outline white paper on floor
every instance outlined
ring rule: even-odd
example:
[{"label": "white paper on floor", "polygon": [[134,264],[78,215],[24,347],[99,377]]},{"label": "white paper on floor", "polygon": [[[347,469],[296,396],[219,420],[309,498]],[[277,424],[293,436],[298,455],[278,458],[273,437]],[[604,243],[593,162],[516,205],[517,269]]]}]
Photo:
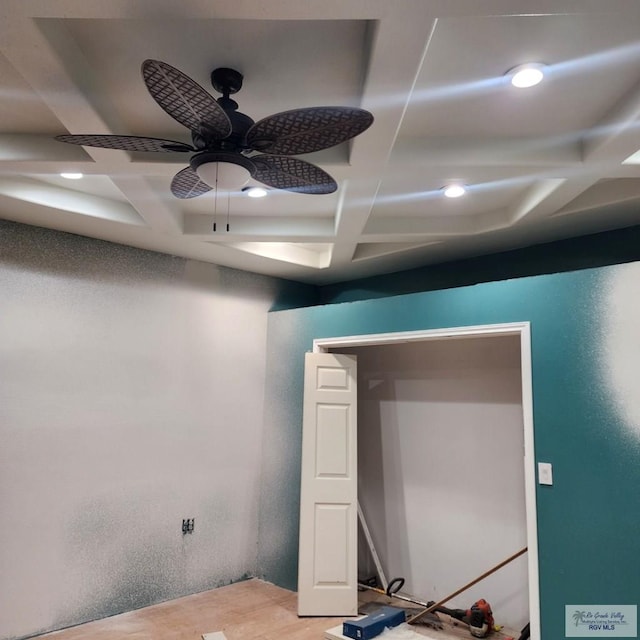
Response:
[{"label": "white paper on floor", "polygon": [[392,628],[386,628],[378,637],[385,640],[424,640],[424,638],[431,638],[436,640],[441,637],[437,635],[438,631],[432,631],[428,629],[421,629],[421,633],[417,633],[407,622]]},{"label": "white paper on floor", "polygon": [[[392,628],[387,628],[380,634],[375,637],[384,640],[425,640],[425,638],[436,640],[441,640],[442,636],[438,635],[438,631],[428,629],[421,627],[421,633],[417,633],[407,622]],[[352,640],[342,634],[342,624],[324,632],[326,640]]]}]

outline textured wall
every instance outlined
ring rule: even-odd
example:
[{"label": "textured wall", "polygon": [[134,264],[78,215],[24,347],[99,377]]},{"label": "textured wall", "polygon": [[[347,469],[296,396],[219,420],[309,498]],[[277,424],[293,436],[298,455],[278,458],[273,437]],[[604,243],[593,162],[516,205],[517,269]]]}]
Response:
[{"label": "textured wall", "polygon": [[[0,222],[0,514],[0,639],[17,638],[86,621],[234,581],[255,573],[264,388],[267,311],[288,285],[282,281],[32,227]],[[195,517],[195,533],[183,537],[180,524],[185,517]]]},{"label": "textured wall", "polygon": [[531,321],[535,443],[537,459],[553,463],[555,486],[537,486],[537,497],[542,638],[564,638],[564,605],[579,603],[637,604],[640,597],[640,576],[637,560],[640,555],[640,506],[640,410],[638,385],[640,354],[640,298],[638,294],[640,264],[633,264],[484,284],[468,287],[273,313],[269,314],[268,380],[263,460],[283,466],[264,475],[262,495],[268,497],[271,511],[292,514],[288,522],[261,520],[261,542],[280,538],[286,546],[274,554],[261,547],[260,566],[266,575],[292,586],[296,582],[300,424],[302,412],[302,373],[304,352],[312,347],[312,338],[523,321]]}]

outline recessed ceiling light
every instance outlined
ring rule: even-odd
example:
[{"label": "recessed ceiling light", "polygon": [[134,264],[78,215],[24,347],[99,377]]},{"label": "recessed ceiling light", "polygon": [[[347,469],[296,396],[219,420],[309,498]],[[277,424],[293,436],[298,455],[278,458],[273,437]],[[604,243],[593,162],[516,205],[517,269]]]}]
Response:
[{"label": "recessed ceiling light", "polygon": [[544,65],[537,63],[530,63],[517,66],[509,71],[507,75],[511,77],[511,83],[514,87],[521,88],[526,88],[534,86],[540,83],[544,76]]},{"label": "recessed ceiling light", "polygon": [[255,187],[245,187],[242,191],[246,193],[246,195],[252,198],[260,198],[265,197],[268,193],[265,188],[261,187],[253,186]]},{"label": "recessed ceiling light", "polygon": [[448,198],[457,198],[462,196],[466,193],[466,189],[464,185],[456,183],[457,184],[451,184],[446,186],[443,190],[443,194]]},{"label": "recessed ceiling light", "polygon": [[81,179],[84,175],[82,173],[68,172],[59,173],[61,177],[66,179],[75,180]]}]

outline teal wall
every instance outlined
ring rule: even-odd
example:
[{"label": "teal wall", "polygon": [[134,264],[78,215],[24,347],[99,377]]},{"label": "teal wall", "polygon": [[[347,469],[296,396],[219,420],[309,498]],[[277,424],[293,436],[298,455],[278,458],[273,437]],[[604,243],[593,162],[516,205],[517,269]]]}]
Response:
[{"label": "teal wall", "polygon": [[536,459],[553,463],[554,486],[537,486],[537,497],[542,638],[551,640],[564,637],[564,604],[637,604],[640,597],[640,497],[640,428],[614,395],[612,367],[619,367],[625,376],[639,374],[640,338],[631,332],[629,345],[611,344],[610,333],[617,307],[630,309],[640,323],[640,305],[636,302],[640,265],[634,264],[480,284],[459,288],[269,313],[267,361],[267,384],[259,546],[259,566],[264,578],[295,590],[297,581],[297,550],[304,353],[312,348],[313,338],[527,321],[531,322],[533,392]]},{"label": "teal wall", "polygon": [[640,225],[547,243],[492,254],[425,266],[400,272],[327,285],[319,288],[319,304],[327,304],[377,298],[423,291],[429,291],[528,276],[565,272],[636,261],[640,260]]}]

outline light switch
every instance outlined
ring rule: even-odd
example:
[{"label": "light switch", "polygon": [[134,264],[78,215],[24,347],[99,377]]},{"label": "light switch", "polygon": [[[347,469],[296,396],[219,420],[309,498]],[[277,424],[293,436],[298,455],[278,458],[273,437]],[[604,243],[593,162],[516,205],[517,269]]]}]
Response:
[{"label": "light switch", "polygon": [[551,463],[543,462],[538,462],[538,480],[539,484],[544,485],[553,485],[552,467]]}]

